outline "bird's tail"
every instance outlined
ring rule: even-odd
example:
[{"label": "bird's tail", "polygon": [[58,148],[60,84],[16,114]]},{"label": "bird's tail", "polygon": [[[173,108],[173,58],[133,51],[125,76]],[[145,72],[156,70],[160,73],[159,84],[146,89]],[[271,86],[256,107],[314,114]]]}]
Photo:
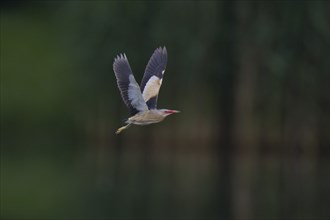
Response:
[{"label": "bird's tail", "polygon": [[117,128],[116,134],[118,134],[122,132],[124,130],[130,127],[131,124],[126,124],[128,125],[123,126],[118,129]]}]

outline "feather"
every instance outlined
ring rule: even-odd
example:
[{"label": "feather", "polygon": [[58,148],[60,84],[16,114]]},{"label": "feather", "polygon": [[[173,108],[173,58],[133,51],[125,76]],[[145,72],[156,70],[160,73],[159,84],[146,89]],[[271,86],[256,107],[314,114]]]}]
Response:
[{"label": "feather", "polygon": [[113,68],[117,80],[117,84],[121,94],[123,100],[129,109],[131,115],[135,115],[137,113],[142,111],[146,111],[148,108],[146,103],[143,98],[141,93],[140,88],[135,79],[131,69],[127,58],[125,54],[119,54],[115,59],[113,64]]},{"label": "feather", "polygon": [[165,47],[160,47],[155,50],[148,63],[145,70],[143,78],[141,82],[141,87],[142,95],[144,100],[147,104],[149,109],[155,109],[157,105],[157,99],[162,82],[164,72],[165,72],[167,61],[167,51]]}]

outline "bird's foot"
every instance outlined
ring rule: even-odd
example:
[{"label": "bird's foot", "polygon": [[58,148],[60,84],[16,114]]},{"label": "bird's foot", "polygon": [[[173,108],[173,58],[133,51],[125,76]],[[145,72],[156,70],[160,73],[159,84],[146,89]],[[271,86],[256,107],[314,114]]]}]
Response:
[{"label": "bird's foot", "polygon": [[130,125],[131,124],[126,124],[128,125],[123,126],[118,129],[117,130],[115,133],[118,134],[122,132],[123,130],[127,129]]}]

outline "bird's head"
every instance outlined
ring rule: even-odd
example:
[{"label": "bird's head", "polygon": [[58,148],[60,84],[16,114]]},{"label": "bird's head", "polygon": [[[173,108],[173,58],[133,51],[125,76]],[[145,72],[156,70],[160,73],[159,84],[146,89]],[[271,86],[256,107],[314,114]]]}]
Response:
[{"label": "bird's head", "polygon": [[163,109],[159,109],[160,113],[165,117],[175,113],[180,113],[180,111],[175,110]]}]

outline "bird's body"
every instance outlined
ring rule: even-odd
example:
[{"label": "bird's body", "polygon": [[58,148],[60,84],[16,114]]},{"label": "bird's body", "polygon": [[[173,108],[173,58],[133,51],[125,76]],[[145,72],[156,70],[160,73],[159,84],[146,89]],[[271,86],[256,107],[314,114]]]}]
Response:
[{"label": "bird's body", "polygon": [[147,65],[141,84],[141,89],[137,83],[132,72],[127,58],[125,54],[117,56],[113,64],[113,67],[117,81],[118,87],[121,93],[123,100],[129,109],[132,116],[128,118],[125,125],[117,130],[117,134],[126,129],[132,124],[141,125],[146,125],[160,122],[167,116],[174,113],[178,113],[180,111],[164,109],[156,109],[158,94],[162,83],[163,75],[165,71],[167,60],[167,52],[165,47],[163,48],[157,48],[150,59]]},{"label": "bird's body", "polygon": [[[167,110],[170,111],[168,114],[163,114],[165,113],[161,110],[153,109],[142,112],[140,112],[129,118],[127,118],[129,119],[125,122],[128,123],[139,125],[146,125],[160,122],[168,115],[174,113],[177,113],[177,111],[173,110]],[[172,111],[172,113],[170,112]]]}]

